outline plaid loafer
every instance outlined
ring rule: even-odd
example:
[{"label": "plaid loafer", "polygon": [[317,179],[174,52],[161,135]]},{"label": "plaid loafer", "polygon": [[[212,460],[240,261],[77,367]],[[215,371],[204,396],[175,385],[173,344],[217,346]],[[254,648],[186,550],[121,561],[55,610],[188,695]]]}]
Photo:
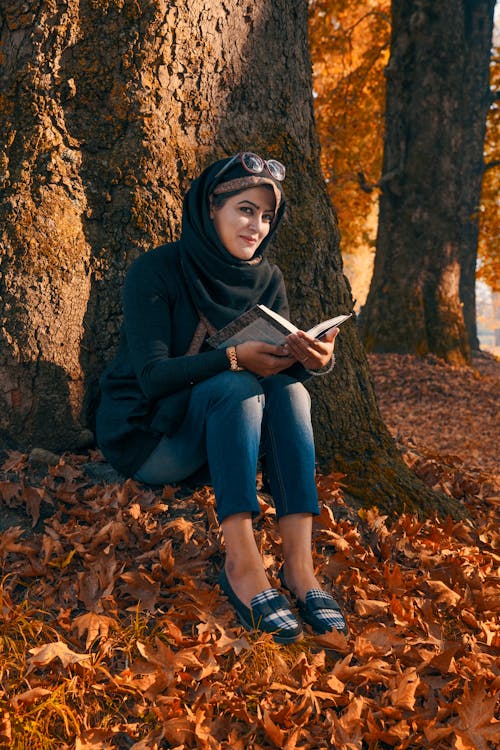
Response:
[{"label": "plaid loafer", "polygon": [[220,587],[233,606],[240,622],[248,630],[258,630],[271,633],[276,642],[285,644],[292,643],[299,639],[303,633],[302,627],[291,611],[287,598],[274,589],[268,589],[261,592],[252,598],[250,609],[237,597],[228,580],[225,570],[223,568],[218,578]]},{"label": "plaid loafer", "polygon": [[[305,600],[296,599],[297,607],[300,615],[304,622],[310,625],[315,633],[322,635],[333,630],[346,634],[348,634],[348,629],[346,621],[339,604],[331,595],[321,589],[312,589],[307,592]],[[284,577],[283,567],[278,572],[279,579],[285,589],[289,590]]]},{"label": "plaid loafer", "polygon": [[307,592],[305,602],[297,598],[297,608],[303,620],[311,626],[316,633],[323,634],[333,630],[343,633],[347,636],[348,632],[347,625],[340,606],[336,600],[329,594],[319,589],[312,589]]}]

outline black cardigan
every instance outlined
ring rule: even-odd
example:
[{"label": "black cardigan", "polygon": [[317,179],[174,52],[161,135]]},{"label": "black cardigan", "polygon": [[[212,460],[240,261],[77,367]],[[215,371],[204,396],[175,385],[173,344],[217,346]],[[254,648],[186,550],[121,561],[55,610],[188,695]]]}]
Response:
[{"label": "black cardigan", "polygon": [[[198,354],[186,356],[187,351],[199,321],[196,311],[190,300],[181,270],[179,248],[177,242],[162,246],[139,257],[129,269],[124,288],[124,318],[117,354],[100,379],[101,399],[98,407],[96,428],[99,447],[110,463],[125,476],[133,476],[156,446],[163,435],[172,435],[179,428],[186,411],[192,386],[229,368],[229,363],[224,349],[203,348]],[[282,272],[274,265],[273,272],[279,276],[280,290],[273,309],[288,318],[289,312]],[[306,374],[299,365],[299,380]]]}]

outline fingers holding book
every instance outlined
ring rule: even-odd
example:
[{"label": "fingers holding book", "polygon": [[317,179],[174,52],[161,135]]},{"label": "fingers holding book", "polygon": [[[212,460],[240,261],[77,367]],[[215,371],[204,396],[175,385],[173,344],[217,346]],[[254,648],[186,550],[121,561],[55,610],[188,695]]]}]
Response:
[{"label": "fingers holding book", "polygon": [[299,331],[288,336],[283,351],[291,355],[309,369],[320,369],[326,365],[331,359],[333,352],[335,339],[339,332],[339,328],[334,328],[329,331],[320,339],[315,338],[303,331]]},{"label": "fingers holding book", "polygon": [[288,368],[296,361],[294,356],[284,351],[283,347],[259,341],[248,341],[237,345],[236,349],[238,363],[245,369],[264,377],[276,374]]}]

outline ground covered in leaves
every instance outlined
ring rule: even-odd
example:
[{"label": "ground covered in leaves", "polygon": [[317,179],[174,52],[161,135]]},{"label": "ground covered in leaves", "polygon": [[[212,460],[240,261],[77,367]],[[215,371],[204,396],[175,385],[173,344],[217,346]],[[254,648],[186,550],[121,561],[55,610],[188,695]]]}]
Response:
[{"label": "ground covered in leaves", "polygon": [[[391,522],[374,509],[356,514],[344,502],[341,475],[318,476],[322,512],[315,529],[315,557],[320,578],[338,594],[346,609],[351,635],[320,638],[309,635],[291,647],[275,645],[269,636],[255,637],[238,627],[233,612],[215,582],[224,557],[211,488],[149,490],[131,481],[113,481],[96,453],[63,456],[45,464],[41,455],[4,454],[0,478],[0,559],[2,566],[0,597],[0,746],[14,749],[145,750],[205,748],[209,750],[415,748],[483,749],[499,747],[498,695],[500,691],[499,500],[495,461],[495,412],[498,408],[498,363],[486,358],[475,371],[455,370],[438,361],[377,354],[370,360],[381,409],[409,464],[430,485],[461,500],[468,512],[467,520],[431,519],[423,521],[407,514]],[[260,494],[262,512],[255,527],[269,573],[276,585],[280,554],[270,497]]]}]

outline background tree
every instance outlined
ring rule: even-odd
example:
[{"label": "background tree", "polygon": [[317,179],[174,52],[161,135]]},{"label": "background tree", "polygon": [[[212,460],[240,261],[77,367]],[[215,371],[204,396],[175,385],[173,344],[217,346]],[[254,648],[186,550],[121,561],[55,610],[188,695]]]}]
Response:
[{"label": "background tree", "polygon": [[462,364],[469,359],[470,345],[477,347],[475,327],[475,274],[485,123],[490,100],[488,82],[494,0],[459,0],[436,4],[425,0],[417,5],[406,0],[392,0],[391,58],[386,70],[387,88],[383,173],[374,274],[361,322],[362,334],[368,350],[425,353],[432,352],[455,364]]},{"label": "background tree", "polygon": [[[480,219],[479,254],[479,265],[478,276],[489,285],[493,291],[500,292],[500,144],[500,46],[497,45],[492,56],[490,83],[492,105],[488,113],[486,139],[484,156],[485,164],[485,170],[482,188]],[[500,28],[497,35],[500,37]]]},{"label": "background tree", "polygon": [[[337,227],[320,170],[318,142],[313,119],[306,0],[269,0],[253,5],[237,0],[221,4],[195,0],[71,0],[63,5],[53,0],[19,6],[16,1],[4,2],[1,20],[1,66],[0,135],[2,142],[2,275],[0,373],[0,421],[4,444],[25,447],[35,444],[61,450],[88,444],[98,376],[116,346],[121,314],[121,289],[126,268],[138,253],[179,234],[182,196],[192,176],[214,157],[248,148],[284,159],[289,170],[286,183],[290,212],[274,251],[287,279],[293,319],[303,326],[351,307],[350,289],[342,271]],[[408,472],[380,418],[371,387],[366,359],[353,323],[344,325],[338,343],[339,364],[332,379],[314,379],[317,450],[324,463],[347,473],[346,484],[351,497],[386,508],[433,505],[437,498]]]}]

